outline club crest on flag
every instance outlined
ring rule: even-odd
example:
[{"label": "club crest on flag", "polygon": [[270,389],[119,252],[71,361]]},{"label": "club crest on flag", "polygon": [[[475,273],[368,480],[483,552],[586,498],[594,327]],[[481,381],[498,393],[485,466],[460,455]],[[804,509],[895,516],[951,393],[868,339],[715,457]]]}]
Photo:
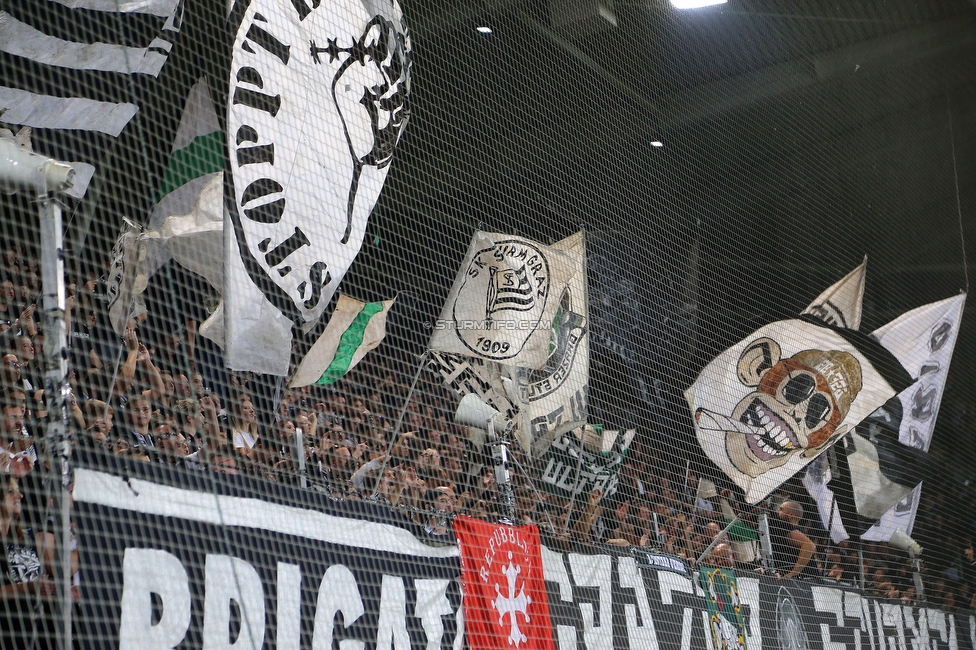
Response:
[{"label": "club crest on flag", "polygon": [[[549,299],[550,285],[550,272],[548,259],[537,246],[524,240],[511,239],[496,242],[492,245],[477,251],[467,268],[461,290],[462,294],[481,297],[476,301],[456,301],[453,310],[455,323],[484,322],[484,331],[462,326],[457,330],[460,341],[474,353],[498,360],[513,357],[519,353],[534,331],[527,326],[519,330],[518,324],[540,321]],[[490,331],[501,327],[508,335],[510,324],[514,325],[515,336],[493,337]]]},{"label": "club crest on flag", "polygon": [[699,580],[706,597],[709,619],[709,626],[714,650],[746,650],[746,641],[744,619],[735,576],[732,571],[702,565],[699,569]]},{"label": "club crest on flag", "polygon": [[454,521],[454,532],[458,538],[462,554],[462,576],[467,640],[472,650],[496,650],[501,648],[554,650],[549,614],[542,569],[540,541],[537,528],[531,526],[517,527],[495,524],[460,516]]},{"label": "club crest on flag", "polygon": [[489,361],[530,368],[542,368],[548,359],[551,328],[563,293],[574,271],[568,255],[558,248],[545,246],[524,238],[501,234],[476,232],[430,340],[429,347],[434,350],[477,357]]}]

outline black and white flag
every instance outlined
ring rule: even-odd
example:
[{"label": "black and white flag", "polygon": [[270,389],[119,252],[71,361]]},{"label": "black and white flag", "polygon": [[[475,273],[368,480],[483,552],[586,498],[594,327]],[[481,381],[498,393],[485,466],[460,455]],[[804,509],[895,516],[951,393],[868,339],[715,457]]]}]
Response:
[{"label": "black and white flag", "polygon": [[83,198],[105,152],[139,112],[142,93],[156,80],[167,60],[182,21],[183,0],[148,0],[137,2],[117,2],[113,0],[24,0],[4,4],[0,12],[0,124],[15,131],[22,127],[32,128],[32,145],[34,152],[72,164],[76,171],[74,186],[66,193],[77,198]]},{"label": "black and white flag", "polygon": [[565,290],[575,271],[573,260],[565,251],[516,236],[477,231],[473,238],[440,316],[434,326],[428,347],[433,350],[474,357],[506,365],[537,369],[544,368],[550,355],[549,349],[551,328]]},{"label": "black and white flag", "polygon": [[[930,444],[965,301],[965,293],[955,297],[922,306],[906,313],[873,332],[871,336],[892,353],[917,381],[861,422],[835,461],[839,461],[840,473],[835,477],[825,454],[808,470],[803,482],[817,503],[821,519],[835,541],[846,539],[849,533],[859,534],[863,540],[887,541],[895,530],[901,530],[910,536],[920,496],[919,477],[932,470],[931,461],[925,454]],[[845,492],[847,503],[839,505],[833,487]],[[869,528],[865,525],[874,521],[878,522]]]},{"label": "black and white flag", "polygon": [[[906,313],[873,333],[884,345],[902,357],[907,369],[918,378],[918,382],[898,396],[902,407],[901,419],[898,425],[898,439],[901,444],[927,452],[930,446],[945,384],[949,365],[960,326],[966,295],[961,294],[952,298],[926,305]],[[862,535],[862,539],[887,542],[896,529],[911,535],[922,486],[918,485],[883,515],[878,523]]]},{"label": "black and white flag", "polygon": [[396,148],[407,122],[410,87],[410,39],[397,0],[345,0],[325,4],[284,0],[238,2],[233,15],[240,18],[232,54],[227,120],[230,174],[226,175],[224,306],[225,361],[231,369],[284,375],[288,372],[293,325],[310,330],[326,310],[337,287],[360,250],[369,217],[383,187]]},{"label": "black and white flag", "polygon": [[589,332],[585,237],[582,231],[556,243],[551,247],[565,252],[574,265],[574,273],[559,299],[559,305],[552,323],[547,364],[539,370],[518,369],[519,399],[523,426],[529,430],[533,456],[543,453],[558,435],[586,424],[589,383]]},{"label": "black and white flag", "polygon": [[459,399],[469,394],[474,394],[487,404],[509,419],[515,419],[519,410],[509,397],[498,364],[471,357],[431,351],[428,356],[428,368],[440,378],[444,385]]},{"label": "black and white flag", "polygon": [[829,324],[854,330],[858,330],[860,326],[864,290],[865,286],[867,257],[864,261],[857,267],[818,296],[802,313],[812,315]]},{"label": "black and white flag", "polygon": [[146,288],[147,278],[145,266],[145,245],[141,240],[141,227],[124,217],[120,232],[112,251],[111,265],[106,276],[106,290],[107,302],[106,307],[113,330],[120,336],[124,335],[129,319],[145,311],[145,306],[140,295]]}]

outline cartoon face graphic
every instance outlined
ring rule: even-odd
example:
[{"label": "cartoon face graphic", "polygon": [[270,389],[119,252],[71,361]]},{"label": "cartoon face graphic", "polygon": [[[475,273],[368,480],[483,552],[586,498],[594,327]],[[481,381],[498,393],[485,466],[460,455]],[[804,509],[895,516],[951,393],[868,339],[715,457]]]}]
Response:
[{"label": "cartoon face graphic", "polygon": [[788,358],[782,358],[780,346],[769,337],[761,337],[747,345],[740,356],[737,366],[738,381],[754,390],[743,397],[728,416],[698,408],[696,418],[700,427],[725,431],[726,454],[738,470],[754,478],[771,469],[782,466],[795,454],[800,453],[809,458],[815,456],[833,440],[853,401],[862,387],[862,376],[859,362],[847,351],[806,349]]}]

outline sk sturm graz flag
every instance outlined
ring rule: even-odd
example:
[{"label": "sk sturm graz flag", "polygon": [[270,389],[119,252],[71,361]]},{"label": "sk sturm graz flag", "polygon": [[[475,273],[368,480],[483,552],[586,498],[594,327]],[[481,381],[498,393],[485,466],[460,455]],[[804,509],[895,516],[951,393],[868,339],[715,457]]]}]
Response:
[{"label": "sk sturm graz flag", "polygon": [[144,92],[153,86],[166,62],[182,23],[182,0],[148,0],[144,2],[19,0],[5,3],[0,11],[0,124],[16,132],[21,127],[30,127],[33,152],[70,163],[76,170],[74,185],[67,193],[79,199],[84,197],[103,156],[139,111]]},{"label": "sk sturm graz flag", "polygon": [[226,258],[224,290],[225,356],[228,367],[285,376],[288,369],[293,325],[308,331],[320,318],[360,248],[370,214],[383,187],[397,145],[407,122],[412,45],[396,0],[343,0],[321,4],[286,0],[240,0],[231,15],[239,21],[232,56],[227,120],[230,174],[226,177]]},{"label": "sk sturm graz flag", "polygon": [[543,368],[548,360],[551,327],[567,284],[574,273],[573,261],[566,252],[516,236],[478,231],[474,236],[431,337],[428,347],[433,350],[475,357],[508,365],[536,369]]},{"label": "sk sturm graz flag", "polygon": [[877,408],[912,383],[912,378],[894,355],[874,339],[851,329],[832,325],[809,314],[800,318],[775,322],[760,329],[716,357],[702,372],[685,394],[695,420],[696,436],[706,455],[744,491],[747,502],[755,503],[804,467]]},{"label": "sk sturm graz flag", "polygon": [[708,611],[708,618],[713,650],[746,650],[746,627],[735,576],[732,571],[715,567],[699,566],[699,581],[704,592]]},{"label": "sk sturm graz flag", "polygon": [[559,434],[581,426],[586,423],[589,367],[589,347],[585,237],[582,231],[552,245],[555,249],[565,251],[574,266],[574,273],[559,299],[559,305],[552,323],[549,357],[544,367],[536,370],[518,368],[517,374],[523,426],[529,429],[533,457],[543,453]]},{"label": "sk sturm graz flag", "polygon": [[459,515],[454,521],[453,529],[461,551],[461,571],[466,637],[470,650],[498,650],[509,648],[520,650],[555,650],[544,578],[539,534],[536,526],[514,526],[495,524]]}]

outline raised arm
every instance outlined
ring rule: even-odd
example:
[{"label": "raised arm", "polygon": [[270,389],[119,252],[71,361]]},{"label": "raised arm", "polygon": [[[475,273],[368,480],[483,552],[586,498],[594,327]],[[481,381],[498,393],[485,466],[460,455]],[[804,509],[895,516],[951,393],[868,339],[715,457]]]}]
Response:
[{"label": "raised arm", "polygon": [[139,342],[134,327],[127,327],[124,339],[126,354],[125,362],[121,365],[117,379],[115,389],[117,394],[125,394],[133,384],[139,353]]},{"label": "raised arm", "polygon": [[165,392],[165,386],[158,368],[153,364],[151,356],[145,345],[140,343],[138,359],[149,376],[149,380],[151,393],[151,398],[155,404],[162,404]]}]

